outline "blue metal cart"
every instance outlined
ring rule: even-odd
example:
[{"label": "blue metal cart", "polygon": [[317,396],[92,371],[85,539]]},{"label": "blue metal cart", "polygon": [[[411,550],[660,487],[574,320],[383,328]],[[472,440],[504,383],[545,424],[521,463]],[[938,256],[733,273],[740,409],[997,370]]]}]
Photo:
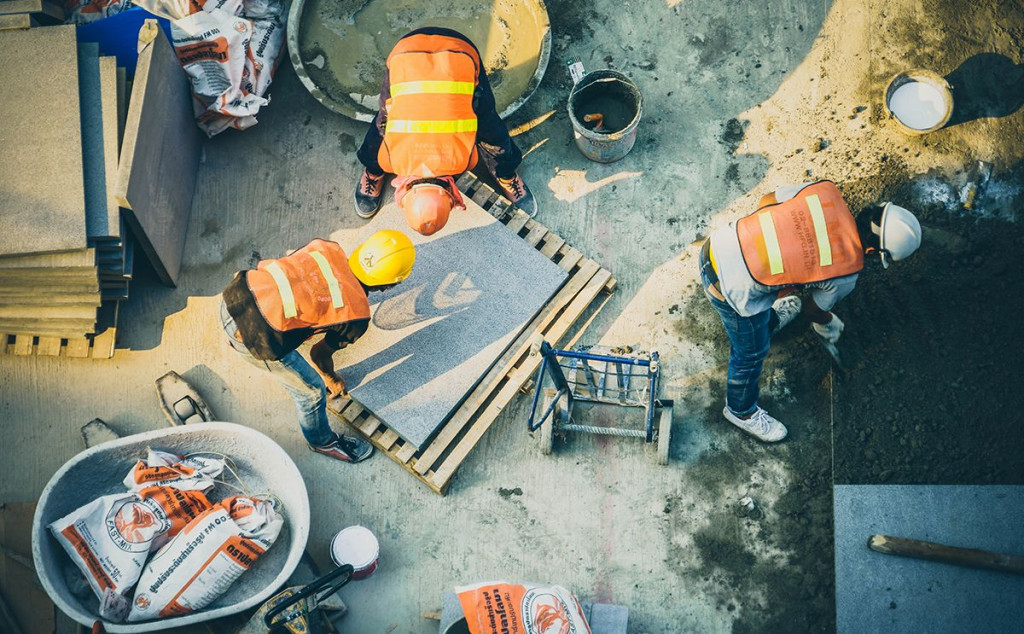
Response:
[{"label": "blue metal cart", "polygon": [[[668,464],[673,408],[673,400],[658,398],[660,367],[658,352],[637,352],[628,347],[614,348],[595,346],[566,350],[553,349],[545,340],[534,350],[544,356],[535,383],[536,387],[528,425],[530,433],[540,429],[541,451],[549,455],[553,450],[555,435],[572,432],[644,439],[647,444],[657,443],[658,464]],[[643,429],[578,424],[572,417],[573,406],[577,401],[628,407],[639,407],[645,410]]]}]

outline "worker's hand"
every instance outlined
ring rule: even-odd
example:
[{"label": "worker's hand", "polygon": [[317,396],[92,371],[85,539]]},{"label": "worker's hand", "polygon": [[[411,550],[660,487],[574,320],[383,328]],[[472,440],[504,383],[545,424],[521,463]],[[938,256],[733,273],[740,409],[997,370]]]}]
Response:
[{"label": "worker's hand", "polygon": [[337,397],[348,398],[347,386],[344,380],[336,374],[332,376],[323,376],[324,382],[330,397]]},{"label": "worker's hand", "polygon": [[839,319],[837,315],[832,314],[831,320],[824,324],[812,323],[812,327],[817,334],[828,343],[835,344],[837,343],[845,326],[843,322]]}]

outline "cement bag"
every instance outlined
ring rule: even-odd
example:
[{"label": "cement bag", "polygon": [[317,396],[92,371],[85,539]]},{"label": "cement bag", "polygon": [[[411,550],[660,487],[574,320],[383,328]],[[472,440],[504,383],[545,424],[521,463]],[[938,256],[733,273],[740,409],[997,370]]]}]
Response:
[{"label": "cement bag", "polygon": [[249,54],[246,60],[246,69],[243,80],[245,90],[261,97],[266,95],[270,85],[284,46],[285,33],[284,22],[275,17],[252,20],[253,32],[249,47]]},{"label": "cement bag", "polygon": [[64,5],[67,24],[84,24],[91,23],[132,8],[133,4],[130,0],[67,0]]},{"label": "cement bag", "polygon": [[146,459],[138,461],[126,477],[123,483],[129,490],[137,490],[153,486],[168,486],[185,490],[207,490],[214,486],[214,479],[221,475],[224,469],[224,461],[220,459],[197,455],[185,457],[166,452],[150,449]]},{"label": "cement bag", "polygon": [[503,582],[491,582],[455,588],[471,634],[505,634],[511,632],[526,634],[590,634],[591,630],[574,595],[564,588],[556,585],[522,585]]},{"label": "cement bag", "polygon": [[242,0],[134,0],[133,4],[141,7],[152,14],[172,21],[181,19],[204,10],[223,9],[237,15],[241,12]]},{"label": "cement bag", "polygon": [[104,496],[82,507],[49,525],[51,532],[83,574],[92,589],[101,600],[101,616],[111,621],[123,621],[128,612],[127,594],[139,579],[151,549],[156,550],[212,505],[201,491],[185,491],[169,487],[149,487],[136,492]]},{"label": "cement bag", "polygon": [[141,575],[128,620],[132,622],[183,615],[206,607],[224,593],[276,540],[283,526],[283,519],[270,501],[238,496],[226,499],[198,517],[153,556]]}]

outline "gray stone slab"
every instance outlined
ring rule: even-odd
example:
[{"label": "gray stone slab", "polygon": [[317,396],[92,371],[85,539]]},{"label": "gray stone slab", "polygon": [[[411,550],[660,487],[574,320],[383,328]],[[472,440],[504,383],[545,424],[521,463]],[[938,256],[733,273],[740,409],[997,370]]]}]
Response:
[{"label": "gray stone slab", "polygon": [[51,320],[16,319],[0,319],[0,333],[15,334],[29,334],[47,336],[80,336],[84,334],[95,332],[96,326],[96,318],[87,320],[83,319]]},{"label": "gray stone slab", "polygon": [[75,27],[69,25],[0,32],[0,82],[4,97],[0,101],[0,197],[0,254],[25,254],[80,249],[86,247],[83,174],[77,72],[78,66]]},{"label": "gray stone slab", "polygon": [[876,553],[866,546],[872,533],[932,541],[948,545],[1024,555],[1024,486],[843,485],[834,487],[837,632],[841,634],[858,634],[867,632],[914,633],[1020,632],[1020,616],[1024,611],[1024,577]]},{"label": "gray stone slab", "polygon": [[[371,327],[361,339],[338,355],[336,361],[354,399],[370,410],[400,436],[417,447],[423,446],[528,322],[562,284],[567,274],[469,200],[467,210],[453,213],[447,226],[436,235],[426,238],[409,230],[399,209],[392,204],[384,208],[362,232],[363,237],[384,227],[404,231],[417,245],[416,265],[409,279],[385,293],[369,295],[374,311]],[[359,242],[351,236],[347,239],[336,238],[348,251]]]},{"label": "gray stone slab", "polygon": [[174,286],[180,271],[197,170],[204,137],[193,120],[190,85],[163,31],[158,29],[156,37],[140,54],[132,89],[119,162],[116,198],[135,237],[163,283]]},{"label": "gray stone slab", "polygon": [[94,307],[99,307],[101,303],[101,296],[99,292],[87,293],[45,292],[41,293],[37,290],[18,294],[7,293],[0,290],[0,306],[22,305],[28,302],[43,302],[50,306],[77,304],[81,305],[88,304]]},{"label": "gray stone slab", "polygon": [[96,249],[89,248],[72,251],[34,255],[0,257],[0,269],[29,268],[49,268],[56,269],[77,268],[94,266],[97,258]]},{"label": "gray stone slab", "polygon": [[79,86],[85,203],[86,233],[88,238],[111,237],[107,205],[107,183],[104,136],[103,105],[99,59],[99,44],[91,42],[78,43],[78,80]]},{"label": "gray stone slab", "polygon": [[118,73],[115,57],[99,57],[100,87],[102,103],[102,125],[104,170],[105,178],[107,223],[108,237],[121,237],[120,209],[114,191],[116,189],[119,146]]},{"label": "gray stone slab", "polygon": [[17,319],[47,320],[60,319],[72,319],[95,320],[97,306],[93,304],[45,305],[37,301],[30,304],[10,305],[0,305],[0,320]]}]

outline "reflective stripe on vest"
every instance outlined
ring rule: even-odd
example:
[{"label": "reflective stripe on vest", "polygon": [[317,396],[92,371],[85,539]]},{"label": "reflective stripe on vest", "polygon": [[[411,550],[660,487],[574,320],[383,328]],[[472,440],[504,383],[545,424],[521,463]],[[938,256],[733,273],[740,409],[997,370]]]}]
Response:
[{"label": "reflective stripe on vest", "polygon": [[277,287],[281,300],[283,309],[283,313],[286,318],[293,318],[297,316],[297,308],[291,286],[284,272],[277,262],[271,262],[266,267]]},{"label": "reflective stripe on vest", "polygon": [[423,81],[412,81],[392,84],[390,88],[392,97],[414,94],[450,94],[473,95],[476,85],[472,82],[440,80],[425,80]]},{"label": "reflective stripe on vest", "polygon": [[863,266],[863,251],[854,219],[836,186],[827,180],[807,185],[791,199],[779,203],[773,202],[737,222],[736,229],[742,255],[751,277],[759,283],[768,286],[803,284],[844,276],[860,271]]},{"label": "reflective stripe on vest", "polygon": [[256,269],[246,272],[246,281],[261,314],[271,328],[281,332],[302,328],[319,329],[356,320],[369,318],[370,312],[365,290],[350,269],[345,251],[336,243],[318,239],[287,256],[275,260],[261,261]]},{"label": "reflective stripe on vest", "polygon": [[339,283],[332,270],[325,256],[319,251],[310,251],[310,254],[318,266],[328,286],[332,301],[333,308],[342,308],[344,304]]},{"label": "reflective stripe on vest", "polygon": [[422,133],[433,134],[442,133],[449,134],[475,132],[478,126],[477,119],[450,120],[430,120],[426,121],[408,120],[388,120],[386,127],[386,133],[406,133],[415,134]]}]

